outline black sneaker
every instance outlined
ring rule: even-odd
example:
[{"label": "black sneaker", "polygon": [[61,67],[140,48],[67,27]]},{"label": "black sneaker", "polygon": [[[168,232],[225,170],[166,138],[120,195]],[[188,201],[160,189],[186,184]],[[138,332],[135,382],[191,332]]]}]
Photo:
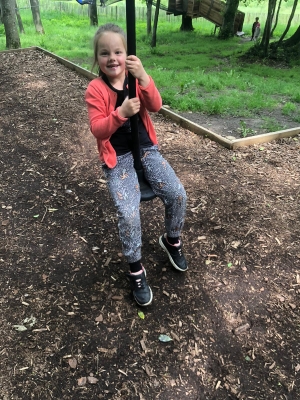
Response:
[{"label": "black sneaker", "polygon": [[127,275],[130,282],[131,288],[134,298],[138,305],[142,306],[146,306],[151,304],[153,297],[152,291],[146,280],[146,271],[143,267],[143,271],[141,274],[135,275],[129,274]]},{"label": "black sneaker", "polygon": [[176,269],[183,272],[187,270],[188,268],[186,260],[182,250],[182,245],[181,241],[179,246],[175,246],[171,245],[167,242],[166,235],[167,234],[163,235],[159,238],[159,243],[160,245],[167,254],[171,263],[174,267]]}]

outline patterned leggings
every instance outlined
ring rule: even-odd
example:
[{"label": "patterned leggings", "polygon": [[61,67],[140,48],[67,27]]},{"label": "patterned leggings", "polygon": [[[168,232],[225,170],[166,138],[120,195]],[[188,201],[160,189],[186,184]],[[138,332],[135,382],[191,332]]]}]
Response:
[{"label": "patterned leggings", "polygon": [[[134,167],[132,153],[128,153],[117,157],[117,165],[111,169],[104,165],[103,170],[106,177],[109,190],[117,210],[119,234],[122,245],[123,253],[129,264],[141,260],[141,248],[142,242],[141,237],[140,204],[140,189],[136,173]],[[163,202],[165,206],[165,226],[168,237],[179,237],[184,223],[187,196],[183,186],[170,165],[162,156],[156,146],[141,150],[141,161],[143,166],[145,177],[149,183],[153,191]]]}]

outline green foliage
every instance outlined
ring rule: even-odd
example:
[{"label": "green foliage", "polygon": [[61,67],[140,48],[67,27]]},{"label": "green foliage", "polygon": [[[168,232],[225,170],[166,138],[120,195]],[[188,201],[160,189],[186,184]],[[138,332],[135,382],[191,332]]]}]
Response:
[{"label": "green foliage", "polygon": [[290,102],[286,102],[282,108],[282,114],[285,115],[289,115],[289,116],[293,114],[296,110],[297,109],[296,105]]},{"label": "green foliage", "polygon": [[[163,103],[178,111],[189,111],[213,114],[238,116],[242,118],[253,117],[260,110],[271,110],[280,107],[283,114],[291,116],[294,120],[298,119],[300,98],[299,86],[300,66],[295,66],[283,69],[262,64],[252,63],[250,58],[239,58],[248,50],[257,51],[257,46],[249,41],[244,41],[237,37],[227,41],[220,41],[212,34],[214,25],[201,18],[193,20],[194,32],[180,32],[181,18],[172,23],[160,19],[157,35],[157,47],[151,48],[150,39],[146,34],[146,21],[138,20],[136,24],[137,42],[137,54],[142,60],[146,70],[154,79],[162,95]],[[42,11],[42,21],[46,34],[42,36],[35,33],[30,10],[20,9],[22,19],[26,34],[21,36],[22,47],[40,46],[90,70],[93,60],[92,40],[97,27],[90,27],[88,16],[55,11]],[[98,13],[99,25],[108,21],[111,17]],[[249,135],[247,127],[241,122],[241,135]],[[0,34],[0,50],[5,48],[5,36]],[[276,130],[271,120],[263,122],[272,131]],[[244,32],[251,32],[252,22],[244,26]],[[116,22],[125,30],[126,24],[123,18]],[[278,36],[282,33],[278,27]],[[84,9],[78,5],[80,11]]]},{"label": "green foliage", "polygon": [[268,132],[274,132],[282,130],[286,129],[285,128],[285,126],[283,126],[278,123],[271,118],[263,118],[263,122],[264,121],[261,127],[261,128],[266,130]]},{"label": "green foliage", "polygon": [[239,129],[241,134],[241,138],[242,136],[243,138],[248,136],[249,135],[253,135],[254,131],[250,128],[247,127],[245,121],[241,120],[240,123],[240,127]]}]

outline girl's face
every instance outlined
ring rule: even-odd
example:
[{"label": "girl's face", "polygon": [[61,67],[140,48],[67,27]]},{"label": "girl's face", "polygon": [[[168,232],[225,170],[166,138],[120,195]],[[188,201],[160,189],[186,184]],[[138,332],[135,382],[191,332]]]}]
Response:
[{"label": "girl's face", "polygon": [[110,82],[113,83],[119,80],[124,81],[125,77],[125,61],[127,56],[126,51],[122,37],[120,34],[113,32],[104,32],[100,37],[98,41],[97,61],[101,70],[107,77]]}]

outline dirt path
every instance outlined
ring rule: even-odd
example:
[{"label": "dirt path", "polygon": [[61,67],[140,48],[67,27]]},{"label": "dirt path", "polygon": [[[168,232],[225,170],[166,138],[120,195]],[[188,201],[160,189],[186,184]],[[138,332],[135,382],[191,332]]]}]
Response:
[{"label": "dirt path", "polygon": [[[181,128],[159,115],[153,116],[160,140],[161,149],[184,183],[189,198],[187,216],[183,239],[190,268],[186,274],[179,274],[172,269],[156,241],[163,231],[163,207],[158,199],[142,205],[144,262],[154,294],[154,304],[145,310],[143,319],[130,294],[126,278],[127,266],[120,253],[115,212],[111,204],[99,164],[94,139],[89,132],[83,95],[88,82],[40,52],[0,54],[0,117],[1,175],[0,254],[1,280],[0,395],[1,399],[112,399],[153,400],[296,399],[300,397],[300,319],[299,310],[300,272],[299,137],[239,150],[233,152]],[[159,340],[160,333],[167,335],[173,340],[164,344]]]}]

